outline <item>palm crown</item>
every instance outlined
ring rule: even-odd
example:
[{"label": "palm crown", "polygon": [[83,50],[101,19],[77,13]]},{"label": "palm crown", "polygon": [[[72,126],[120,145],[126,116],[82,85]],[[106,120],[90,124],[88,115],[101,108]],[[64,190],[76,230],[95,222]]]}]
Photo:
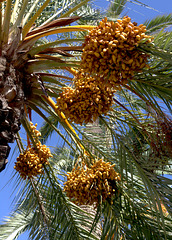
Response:
[{"label": "palm crown", "polygon": [[[26,228],[31,230],[31,239],[103,239],[161,239],[170,239],[171,223],[171,194],[170,181],[159,174],[162,170],[168,172],[168,167],[172,156],[171,147],[171,119],[163,112],[157,99],[161,99],[171,112],[171,32],[161,30],[171,24],[171,15],[158,17],[139,26],[131,21],[130,17],[125,17],[114,22],[110,21],[112,10],[116,5],[116,15],[120,14],[126,1],[117,1],[109,8],[108,19],[104,18],[98,26],[86,25],[74,25],[73,22],[79,21],[80,17],[70,15],[89,1],[76,4],[73,8],[69,8],[72,3],[67,1],[63,12],[55,13],[50,16],[46,15],[46,8],[49,4],[54,9],[53,1],[44,1],[40,7],[31,1],[24,2],[7,0],[0,3],[2,11],[0,17],[0,75],[1,79],[0,92],[0,111],[1,117],[0,140],[0,171],[5,168],[9,151],[8,143],[16,141],[21,153],[16,162],[15,168],[26,181],[18,198],[16,212],[12,213],[9,223],[1,225],[2,237],[6,237],[15,230],[15,237]],[[40,139],[40,133],[30,121],[32,117],[32,110],[36,111],[46,122],[41,130],[44,141],[49,134],[55,130],[69,147],[71,152],[68,161],[63,148],[59,151],[65,155],[65,167],[60,164],[60,157],[53,157],[53,161],[47,159],[52,156],[49,150]],[[59,164],[61,169],[69,170],[63,191],[58,179],[59,171]],[[25,151],[19,132],[21,122],[27,133],[27,146]],[[58,34],[57,40],[50,42],[41,38],[53,34]],[[92,205],[85,210],[81,208],[83,204]],[[88,7],[89,13],[96,13]],[[96,124],[91,126],[92,131],[88,129],[91,123]],[[63,127],[64,131],[59,130],[59,126]],[[48,118],[43,111],[49,113]],[[21,181],[18,175],[18,183]]]}]

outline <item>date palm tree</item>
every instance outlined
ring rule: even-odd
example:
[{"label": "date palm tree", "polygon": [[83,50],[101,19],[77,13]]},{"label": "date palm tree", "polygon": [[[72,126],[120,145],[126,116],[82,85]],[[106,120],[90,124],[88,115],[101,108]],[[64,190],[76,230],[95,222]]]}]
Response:
[{"label": "date palm tree", "polygon": [[[84,42],[84,31],[92,30],[95,26],[86,25],[72,25],[80,17],[70,15],[89,1],[84,1],[71,8],[72,1],[61,1],[64,12],[55,13],[50,16],[45,14],[46,19],[39,22],[38,18],[50,3],[51,9],[55,8],[53,1],[44,1],[40,7],[30,1],[16,1],[9,1],[1,3],[2,13],[0,17],[2,30],[0,35],[1,51],[0,63],[1,89],[1,119],[2,124],[0,137],[1,151],[1,170],[4,169],[9,151],[8,143],[16,138],[20,151],[24,153],[24,145],[18,133],[21,122],[27,133],[28,137],[27,146],[32,145],[36,150],[37,146],[30,123],[32,110],[36,111],[46,122],[42,132],[43,141],[55,130],[58,134],[63,147],[58,153],[58,157],[53,157],[49,164],[44,166],[44,174],[22,180],[18,174],[16,178],[17,185],[21,186],[14,210],[8,219],[0,225],[0,238],[16,239],[24,230],[29,230],[31,239],[162,239],[171,239],[171,210],[172,202],[171,180],[163,176],[161,172],[172,173],[169,167],[171,163],[171,119],[162,110],[160,99],[171,114],[172,90],[171,74],[172,66],[171,57],[171,32],[163,30],[172,24],[172,14],[157,17],[145,23],[149,35],[154,36],[154,42],[146,45],[142,41],[139,45],[139,50],[149,54],[149,68],[143,70],[134,74],[133,78],[116,91],[113,97],[113,104],[107,115],[99,115],[99,121],[101,130],[97,135],[95,132],[85,131],[86,126],[73,123],[60,111],[52,98],[58,98],[63,90],[63,87],[68,87],[73,77],[65,72],[75,75],[77,69],[80,69],[80,60],[78,53],[82,52],[82,46],[73,43]],[[118,193],[102,202],[101,194],[98,203],[94,210],[86,211],[69,199],[63,191],[63,186],[66,179],[65,175],[66,171],[71,171],[76,164],[80,164],[78,156],[90,156],[95,159],[95,153],[106,161],[115,164],[114,169],[121,175],[121,180],[118,184]],[[116,0],[109,10],[109,19],[121,15],[125,2]],[[53,34],[59,34],[56,41],[51,42],[41,38]],[[110,15],[115,5],[117,10],[115,16]],[[104,144],[108,135],[111,144]],[[91,145],[94,150],[94,155],[90,149]],[[65,46],[70,43],[74,45]],[[101,226],[96,224],[101,222]],[[49,114],[48,118],[45,112]]]},{"label": "date palm tree", "polygon": [[[60,11],[54,10],[54,14],[50,18],[46,14],[46,10],[44,17],[46,18],[44,22],[37,20],[38,18],[46,8],[51,1],[47,1],[37,4],[38,1],[34,2],[24,1],[1,1],[0,26],[0,67],[1,97],[0,101],[1,111],[0,150],[1,148],[0,171],[2,171],[5,167],[10,149],[8,143],[14,142],[16,133],[19,131],[21,122],[24,115],[24,105],[29,106],[28,102],[33,100],[36,96],[31,89],[33,88],[44,89],[39,74],[34,73],[47,69],[64,68],[68,66],[72,66],[76,63],[69,61],[66,66],[65,60],[60,59],[61,56],[69,57],[72,56],[59,49],[56,46],[61,43],[70,42],[70,40],[64,39],[61,36],[61,39],[51,43],[35,45],[36,41],[43,37],[53,34],[60,33],[68,33],[79,29],[84,31],[89,29],[89,26],[82,27],[78,26],[74,27],[70,26],[65,28],[65,26],[79,19],[79,17],[66,17],[71,14],[70,10],[65,12],[73,2],[66,2],[60,1],[58,6],[54,3],[50,3],[50,9],[56,7],[56,9],[62,7]],[[75,5],[74,11],[89,1],[83,1],[82,4]],[[50,50],[54,53],[57,53],[59,57],[55,56],[48,55]],[[54,48],[49,49],[50,46],[55,46]],[[49,21],[54,18],[56,20]],[[45,77],[49,77],[48,73]],[[63,8],[63,15],[61,13]]]}]

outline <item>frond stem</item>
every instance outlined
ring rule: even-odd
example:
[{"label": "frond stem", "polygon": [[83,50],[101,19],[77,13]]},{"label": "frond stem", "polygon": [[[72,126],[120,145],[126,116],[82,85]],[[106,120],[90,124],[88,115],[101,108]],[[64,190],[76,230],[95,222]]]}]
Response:
[{"label": "frond stem", "polygon": [[[27,145],[30,149],[31,145],[28,133],[27,134]],[[24,109],[26,116],[28,115],[28,111],[25,103],[24,105]]]},{"label": "frond stem", "polygon": [[35,185],[33,178],[30,178],[30,181],[35,194],[38,201],[39,207],[43,217],[43,220],[47,228],[48,228],[49,224],[48,225],[48,220],[45,212],[45,208],[44,208],[42,200],[40,195]]},{"label": "frond stem", "polygon": [[66,67],[65,69],[69,72],[75,76],[78,71],[71,67]]},{"label": "frond stem", "polygon": [[[22,19],[28,3],[28,0],[24,0],[22,3],[22,7],[18,15],[15,23],[11,29],[11,31],[15,30],[17,26],[23,25],[22,24]],[[15,16],[15,11],[14,14]]]},{"label": "frond stem", "polygon": [[17,145],[19,149],[20,153],[24,152],[24,148],[22,143],[21,138],[19,134],[19,132],[17,132],[16,136],[15,140],[16,138]]},{"label": "frond stem", "polygon": [[85,4],[89,2],[91,0],[84,0],[86,1],[82,1],[77,5],[69,10],[65,13],[60,16],[62,18],[69,16],[69,15],[81,7]]},{"label": "frond stem", "polygon": [[3,37],[3,42],[6,44],[8,42],[9,30],[10,26],[11,10],[12,0],[7,0],[7,2],[5,12],[3,23],[3,28],[2,35],[3,33],[2,39]]},{"label": "frond stem", "polygon": [[28,54],[31,55],[32,58],[33,56],[41,51],[45,50],[47,48],[54,47],[52,46],[57,46],[61,44],[66,43],[66,44],[72,42],[72,43],[77,42],[83,42],[84,40],[84,38],[79,38],[81,39],[69,39],[59,40],[52,42],[51,42],[37,46],[33,48],[28,52],[27,51],[26,57]]},{"label": "frond stem", "polygon": [[[60,117],[66,124],[69,128],[74,134],[77,138],[79,138],[77,134],[73,128],[68,121],[64,114],[64,113],[59,111],[58,108],[52,98],[48,96],[48,97],[44,95],[42,96],[46,101],[53,109],[59,116],[60,114]],[[76,139],[76,140],[78,144],[84,152],[84,154],[87,154],[87,152],[82,144]]]},{"label": "frond stem", "polygon": [[49,4],[50,0],[46,0],[44,3],[35,14],[25,26],[23,29],[22,35],[23,33],[23,40],[24,38],[27,34],[29,31],[31,27],[34,23],[36,19],[37,19],[48,4]]}]

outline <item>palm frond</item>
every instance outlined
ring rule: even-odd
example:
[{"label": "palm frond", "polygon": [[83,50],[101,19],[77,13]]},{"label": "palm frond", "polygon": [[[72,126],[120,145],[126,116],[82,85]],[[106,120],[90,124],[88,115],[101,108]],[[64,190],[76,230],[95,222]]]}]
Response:
[{"label": "palm frond", "polygon": [[110,17],[114,17],[112,18],[116,17],[116,18],[120,16],[125,8],[125,6],[127,2],[127,0],[115,0],[112,2],[111,3],[107,10],[107,16]]},{"label": "palm frond", "polygon": [[153,34],[162,29],[164,29],[170,26],[171,24],[172,26],[172,14],[168,14],[170,15],[161,15],[154,18],[150,20],[147,20],[144,24],[146,25],[148,33],[149,33]]},{"label": "palm frond", "polygon": [[44,123],[41,128],[40,130],[42,137],[43,135],[42,143],[45,143],[50,136],[51,138],[51,136],[53,132],[52,126],[51,128],[48,122],[51,122],[56,128],[58,124],[58,121],[51,116],[49,116],[48,119],[48,121],[44,122]]},{"label": "palm frond", "polygon": [[29,229],[29,225],[33,216],[33,213],[30,213],[29,216],[26,212],[22,211],[20,211],[16,212],[11,213],[11,215],[4,220],[0,226],[0,238],[3,239],[14,240],[16,239],[23,233],[28,229]]},{"label": "palm frond", "polygon": [[78,4],[69,10],[65,13],[60,16],[63,18],[67,16],[71,16],[69,15],[71,14],[81,7],[85,4],[89,2],[91,0],[85,0],[81,2],[78,3],[80,4]]},{"label": "palm frond", "polygon": [[6,43],[7,43],[9,35],[10,22],[11,14],[11,10],[12,0],[8,0],[6,5],[4,17],[5,21],[3,21],[3,32],[2,30],[3,42]]},{"label": "palm frond", "polygon": [[[93,217],[71,202],[65,197],[60,185],[57,180],[52,171],[50,167],[45,167],[45,173],[44,178],[40,178],[36,180],[33,179],[28,181],[26,186],[20,189],[20,191],[18,195],[17,210],[18,213],[13,213],[10,219],[9,223],[1,225],[2,230],[1,234],[6,237],[9,237],[12,231],[16,230],[16,238],[17,234],[27,229],[30,233],[30,239],[44,239],[46,236],[46,239],[78,239],[82,238],[87,239],[97,239],[92,232],[92,235],[87,228],[90,229]],[[6,227],[10,225],[10,223],[15,222],[16,220],[16,226],[11,224],[11,228],[9,226],[9,231],[6,231]],[[27,209],[27,211],[23,211]]]},{"label": "palm frond", "polygon": [[141,1],[136,0],[132,0],[129,2],[132,2],[134,4],[145,7],[146,8],[154,11],[159,12],[159,11],[152,7],[147,4],[146,4]]}]

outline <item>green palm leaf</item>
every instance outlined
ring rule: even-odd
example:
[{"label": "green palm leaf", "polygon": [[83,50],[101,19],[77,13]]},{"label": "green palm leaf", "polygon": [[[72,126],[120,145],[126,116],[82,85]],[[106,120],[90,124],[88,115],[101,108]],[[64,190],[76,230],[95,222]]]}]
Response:
[{"label": "green palm leaf", "polygon": [[147,21],[144,23],[147,27],[148,33],[155,33],[160,30],[168,27],[171,25],[172,25],[172,14],[168,14],[170,15],[166,15],[158,16],[148,21]]}]

